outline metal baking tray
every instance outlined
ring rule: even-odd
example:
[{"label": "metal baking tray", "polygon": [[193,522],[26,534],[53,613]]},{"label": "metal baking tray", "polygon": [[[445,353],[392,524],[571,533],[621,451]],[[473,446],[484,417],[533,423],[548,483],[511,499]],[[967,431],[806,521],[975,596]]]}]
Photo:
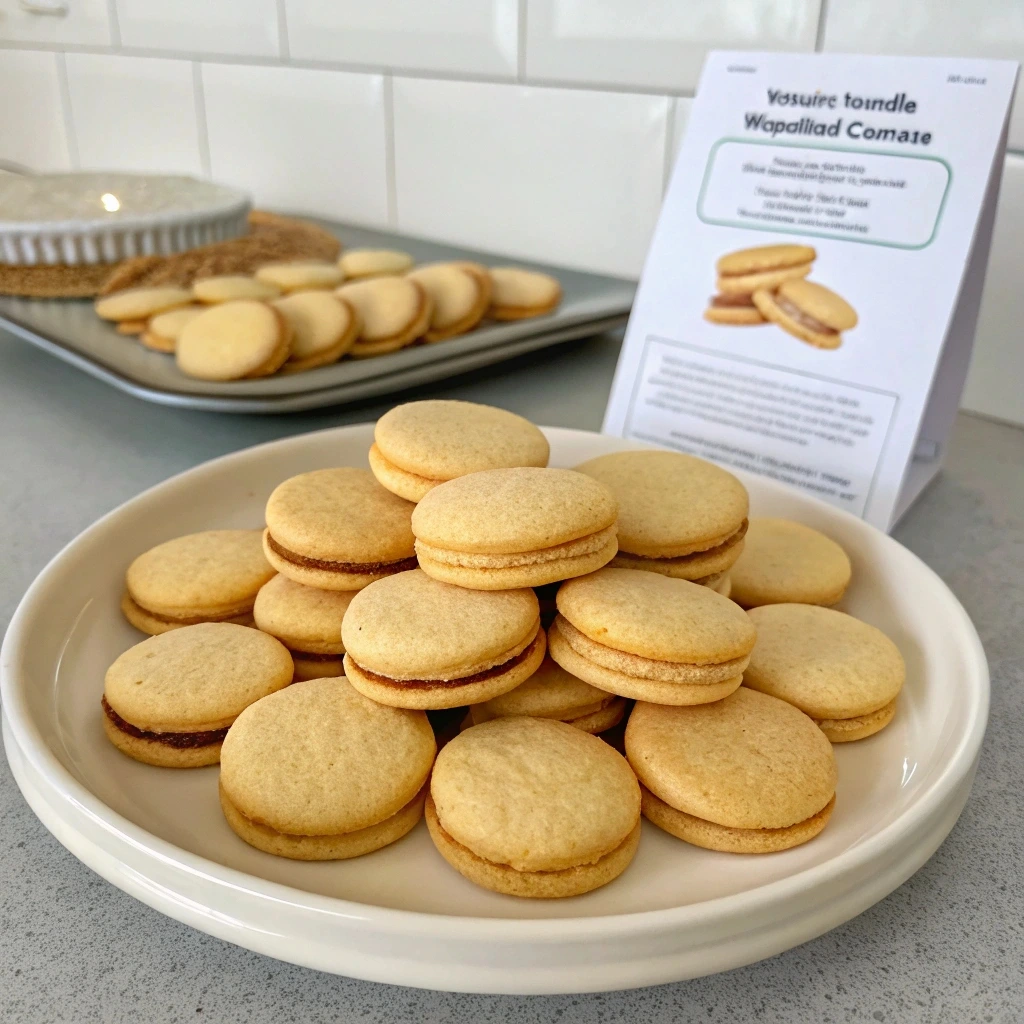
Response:
[{"label": "metal baking tray", "polygon": [[318,219],[318,223],[338,236],[344,247],[397,248],[408,252],[419,262],[470,258],[488,265],[514,264],[547,272],[559,278],[564,292],[562,304],[551,314],[527,320],[488,324],[462,336],[432,345],[417,345],[388,355],[359,360],[348,360],[306,372],[238,382],[205,382],[181,375],[172,357],[145,349],[135,338],[119,335],[112,326],[95,316],[91,300],[45,300],[0,296],[0,326],[89,374],[139,398],[165,405],[229,413],[284,413],[342,404],[443,379],[535,350],[620,326],[625,322],[634,297],[635,282],[522,260],[502,255]]}]

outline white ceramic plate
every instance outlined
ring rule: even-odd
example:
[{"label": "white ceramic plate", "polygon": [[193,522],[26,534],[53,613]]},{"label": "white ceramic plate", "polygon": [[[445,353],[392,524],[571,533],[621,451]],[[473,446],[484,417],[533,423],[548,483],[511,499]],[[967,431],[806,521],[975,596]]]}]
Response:
[{"label": "white ceramic plate", "polygon": [[[147,767],[121,756],[103,737],[99,706],[104,671],[120,652],[140,639],[117,611],[124,570],[134,555],[171,536],[214,527],[258,526],[270,489],[289,475],[328,465],[365,465],[373,426],[359,425],[278,441],[215,460],[157,486],[97,522],[56,557],[33,584],[15,615],[1,651],[4,739],[14,775],[38,817],[76,856],[111,882],[164,913],[214,935],[280,959],[365,979],[438,989],[517,993],[583,992],[662,983],[729,969],[780,952],[832,928],[885,896],[924,863],[950,830],[967,798],[987,716],[989,675],[977,634],[961,606],[939,578],[910,552],[865,523],[773,482],[747,476],[754,514],[786,515],[822,529],[843,544],[854,561],[854,582],[842,607],[884,629],[899,645],[908,663],[908,679],[894,724],[872,739],[837,748],[840,776],[835,814],[824,834],[801,848],[762,857],[741,857],[689,847],[646,823],[638,855],[623,877],[595,893],[560,901],[527,901],[488,893],[460,877],[435,853],[423,825],[393,847],[353,861],[303,865],[250,849],[230,831],[217,808],[217,768],[177,771]],[[639,447],[634,443],[583,432],[550,429],[553,465],[569,466],[607,451]]]}]

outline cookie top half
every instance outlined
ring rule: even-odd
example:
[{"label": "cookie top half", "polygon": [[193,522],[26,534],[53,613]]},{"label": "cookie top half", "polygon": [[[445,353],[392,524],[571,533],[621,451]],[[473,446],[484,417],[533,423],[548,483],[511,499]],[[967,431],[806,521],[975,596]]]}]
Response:
[{"label": "cookie top half", "polygon": [[309,653],[344,654],[341,638],[341,624],[355,591],[327,591],[298,583],[283,575],[276,575],[260,589],[256,597],[253,613],[257,628],[276,637],[289,648]]},{"label": "cookie top half", "polygon": [[417,538],[435,547],[456,551],[495,554],[510,554],[538,550],[586,537],[612,526],[616,521],[618,508],[613,494],[605,485],[582,473],[564,469],[530,467],[488,470],[460,477],[432,489],[417,505],[413,514],[413,530]]},{"label": "cookie top half", "polygon": [[576,467],[577,471],[592,477],[610,487],[618,502],[618,538],[621,551],[649,557],[679,557],[725,542],[741,527],[748,514],[749,502],[746,488],[733,474],[705,460],[682,453],[650,450],[610,453],[590,460]]},{"label": "cookie top half", "polygon": [[433,480],[446,481],[477,471],[521,466],[542,467],[548,464],[549,444],[542,432],[526,419],[503,409],[474,403],[450,400],[426,400],[403,404],[392,409],[378,420],[374,434],[376,445],[387,460],[401,469]]}]

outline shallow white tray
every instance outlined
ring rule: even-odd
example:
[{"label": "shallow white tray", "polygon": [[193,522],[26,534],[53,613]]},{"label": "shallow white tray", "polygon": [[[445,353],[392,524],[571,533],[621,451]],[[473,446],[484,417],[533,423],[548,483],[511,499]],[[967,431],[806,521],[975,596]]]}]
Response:
[{"label": "shallow white tray", "polygon": [[[104,671],[119,653],[140,639],[117,610],[124,569],[135,554],[164,539],[202,528],[260,525],[266,495],[280,480],[313,467],[365,464],[373,426],[359,425],[282,440],[218,459],[161,484],[109,514],[77,538],[41,573],[16,611],[0,655],[5,745],[15,778],[39,818],[70,851],[112,883],[177,920],[248,948],[309,967],[377,981],[441,989],[513,993],[583,992],[662,983],[729,969],[785,950],[836,926],[885,896],[924,863],[950,830],[967,798],[987,718],[989,690],[985,656],[967,614],[939,578],[908,550],[861,521],[771,481],[745,476],[755,514],[789,515],[831,534],[852,554],[855,581],[841,607],[887,630],[908,660],[908,679],[894,724],[874,738],[837,748],[840,776],[835,814],[820,838],[794,850],[756,858],[719,854],[688,846],[646,823],[638,855],[621,879],[594,893],[562,901],[527,901],[485,892],[460,877],[435,853],[422,823],[404,840],[378,853],[347,862],[305,864],[274,858],[244,845],[227,827],[217,805],[217,768],[177,771],[148,767],[123,758],[103,737],[99,706]],[[605,451],[639,447],[633,443],[577,431],[549,429],[553,465],[571,466]]]}]

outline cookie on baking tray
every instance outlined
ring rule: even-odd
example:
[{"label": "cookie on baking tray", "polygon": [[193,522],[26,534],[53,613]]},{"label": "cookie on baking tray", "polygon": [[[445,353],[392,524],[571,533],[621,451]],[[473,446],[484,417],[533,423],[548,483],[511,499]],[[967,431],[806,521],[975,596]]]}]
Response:
[{"label": "cookie on baking tray", "polygon": [[336,362],[352,348],[360,329],[360,322],[352,307],[342,299],[326,291],[301,291],[275,300],[270,304],[283,315],[290,328],[290,352],[281,369],[286,373],[303,371]]},{"label": "cookie on baking tray", "polygon": [[171,354],[175,352],[177,340],[185,326],[204,311],[205,307],[198,305],[187,305],[155,315],[146,321],[144,329],[139,335],[139,341],[146,347],[159,352]]},{"label": "cookie on baking tray", "polygon": [[141,324],[144,328],[146,319],[152,316],[194,302],[191,289],[171,286],[131,288],[96,299],[94,306],[96,314],[102,319],[122,323]]},{"label": "cookie on baking tray", "polygon": [[279,297],[282,291],[278,286],[249,275],[221,275],[211,277],[199,278],[194,281],[192,287],[195,299],[204,304],[215,304],[244,299],[265,301]]},{"label": "cookie on baking tray", "polygon": [[184,326],[178,336],[175,352],[178,368],[187,376],[210,381],[224,381],[257,378],[271,375],[281,367],[289,357],[292,332],[287,321],[280,312],[264,302],[246,299],[221,302],[212,306]]},{"label": "cookie on baking tray", "polygon": [[384,276],[344,283],[334,293],[349,303],[355,310],[361,322],[360,331],[349,353],[354,357],[364,357],[384,354],[398,350],[412,343],[426,332],[430,324],[433,305],[431,299],[421,285],[405,277]]},{"label": "cookie on baking tray", "polygon": [[530,318],[543,315],[552,311],[558,306],[562,298],[562,288],[557,279],[547,274],[514,267],[496,267],[490,269],[492,292],[488,314],[492,319],[504,321]]},{"label": "cookie on baking tray", "polygon": [[298,291],[332,289],[341,284],[344,275],[341,270],[335,263],[310,260],[297,260],[292,262],[268,263],[256,270],[255,277],[257,281],[276,287],[282,293],[287,294]]},{"label": "cookie on baking tray", "polygon": [[385,276],[397,276],[405,273],[413,267],[414,261],[409,254],[398,250],[380,249],[363,249],[347,249],[338,260],[338,265],[346,280],[353,280]]},{"label": "cookie on baking tray", "polygon": [[454,263],[436,263],[418,267],[408,272],[407,277],[421,285],[432,301],[432,312],[429,326],[424,335],[424,340],[428,343],[440,341],[465,333],[475,327],[483,318],[488,308],[490,295],[478,276]]}]

